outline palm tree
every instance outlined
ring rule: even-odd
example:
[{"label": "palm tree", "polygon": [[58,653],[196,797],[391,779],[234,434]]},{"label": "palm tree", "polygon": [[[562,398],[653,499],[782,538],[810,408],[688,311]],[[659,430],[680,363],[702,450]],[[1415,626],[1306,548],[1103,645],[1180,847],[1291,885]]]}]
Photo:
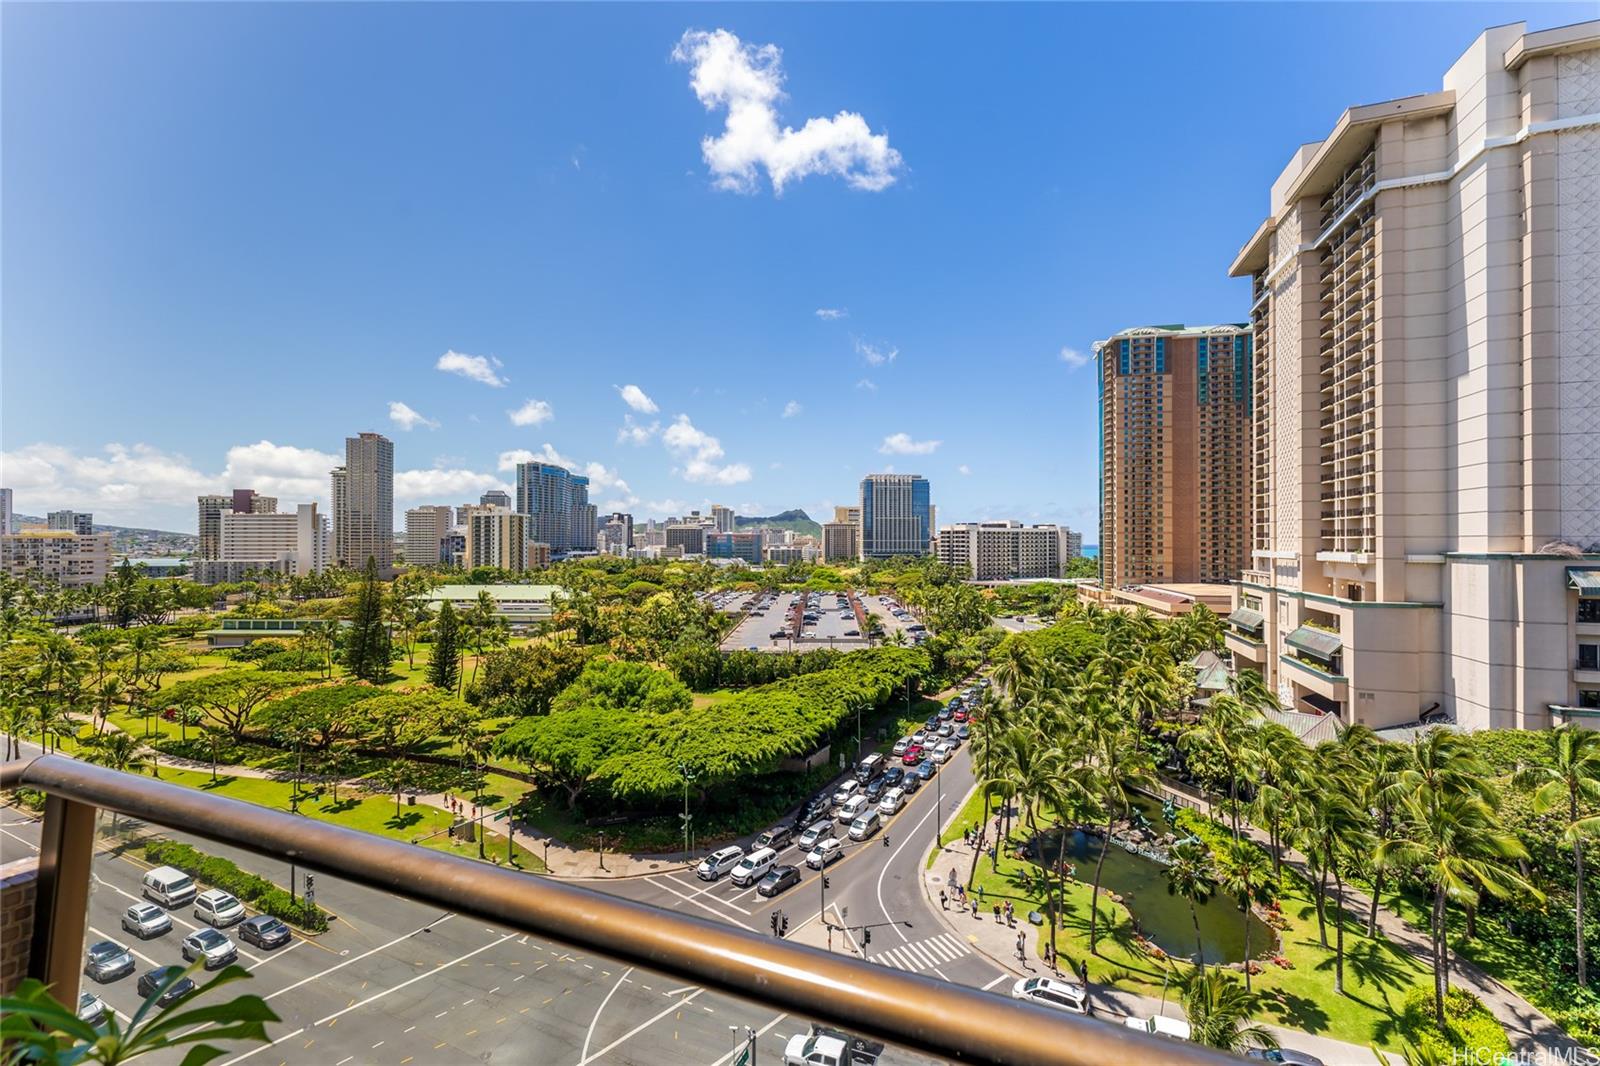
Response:
[{"label": "palm tree", "polygon": [[1287,727],[1275,722],[1268,722],[1255,731],[1254,739],[1254,762],[1258,772],[1255,801],[1256,816],[1267,826],[1271,848],[1274,876],[1281,881],[1281,864],[1285,819],[1301,789],[1309,761],[1309,750]]},{"label": "palm tree", "polygon": [[33,727],[36,714],[36,709],[23,701],[20,697],[0,700],[0,728],[5,732],[7,739],[7,759],[20,758],[20,737]]},{"label": "palm tree", "polygon": [[1343,995],[1344,945],[1343,920],[1343,859],[1370,854],[1371,844],[1368,816],[1357,807],[1355,797],[1360,788],[1357,770],[1338,741],[1324,741],[1313,753],[1315,772],[1307,781],[1296,811],[1302,846],[1312,878],[1321,947],[1327,949],[1326,918],[1327,883],[1331,875],[1335,890],[1333,912],[1335,932],[1335,993]]},{"label": "palm tree", "polygon": [[1038,802],[1052,811],[1056,818],[1059,837],[1055,868],[1055,896],[1051,910],[1051,947],[1056,949],[1058,931],[1065,902],[1066,858],[1067,844],[1074,825],[1085,817],[1092,817],[1098,814],[1094,768],[1085,764],[1071,765],[1065,752],[1056,748],[1044,762],[1059,768],[1058,773],[1041,783],[1036,795]]},{"label": "palm tree", "polygon": [[1233,678],[1232,689],[1233,693],[1245,707],[1259,714],[1269,710],[1279,710],[1279,702],[1276,695],[1267,685],[1261,672],[1249,669],[1241,669]]},{"label": "palm tree", "polygon": [[1233,841],[1220,857],[1219,872],[1222,889],[1237,898],[1243,915],[1245,989],[1251,988],[1251,944],[1250,939],[1252,906],[1269,902],[1271,898],[1269,888],[1272,877],[1270,860],[1256,845],[1247,841]]},{"label": "palm tree", "polygon": [[1240,777],[1248,774],[1256,751],[1253,741],[1254,728],[1249,719],[1250,713],[1235,696],[1221,694],[1214,697],[1200,721],[1179,738],[1178,746],[1186,752],[1200,752],[1212,756],[1219,762],[1228,782],[1229,808],[1234,839],[1240,838],[1238,788]]},{"label": "palm tree", "polygon": [[1600,831],[1600,816],[1580,816],[1580,805],[1600,802],[1600,734],[1567,722],[1547,734],[1551,750],[1551,765],[1520,768],[1514,780],[1520,785],[1536,788],[1533,800],[1533,812],[1541,815],[1560,808],[1565,822],[1561,840],[1572,847],[1575,874],[1574,909],[1576,929],[1577,979],[1580,986],[1586,986],[1586,952],[1584,926],[1584,838]]},{"label": "palm tree", "polygon": [[1089,712],[1084,719],[1085,737],[1101,791],[1099,798],[1104,821],[1100,850],[1096,863],[1092,887],[1090,921],[1090,953],[1096,951],[1098,928],[1098,899],[1106,851],[1110,848],[1112,827],[1116,819],[1128,813],[1135,791],[1143,789],[1152,791],[1156,788],[1153,759],[1139,746],[1138,739],[1117,707],[1110,703],[1085,704]]},{"label": "palm tree", "polygon": [[1193,1042],[1239,1055],[1251,1048],[1274,1049],[1280,1044],[1268,1029],[1249,1020],[1256,1003],[1256,996],[1225,971],[1215,969],[1208,972],[1202,969],[1188,974],[1181,983],[1184,1010],[1191,1028],[1190,1038]]},{"label": "palm tree", "polygon": [[1483,891],[1502,899],[1517,891],[1542,900],[1543,895],[1507,864],[1529,856],[1517,837],[1500,829],[1494,809],[1474,791],[1446,791],[1421,789],[1406,797],[1403,810],[1412,835],[1379,844],[1374,859],[1381,866],[1415,868],[1434,886],[1430,925],[1436,1021],[1443,1026],[1445,990],[1448,986],[1449,954],[1447,935],[1447,908],[1451,901],[1474,907]]},{"label": "palm tree", "polygon": [[1197,952],[1195,958],[1197,967],[1204,972],[1203,942],[1198,917],[1198,906],[1208,901],[1218,888],[1217,873],[1209,846],[1200,841],[1191,839],[1175,844],[1169,851],[1169,863],[1164,870],[1169,894],[1183,897],[1188,902],[1196,940]]}]

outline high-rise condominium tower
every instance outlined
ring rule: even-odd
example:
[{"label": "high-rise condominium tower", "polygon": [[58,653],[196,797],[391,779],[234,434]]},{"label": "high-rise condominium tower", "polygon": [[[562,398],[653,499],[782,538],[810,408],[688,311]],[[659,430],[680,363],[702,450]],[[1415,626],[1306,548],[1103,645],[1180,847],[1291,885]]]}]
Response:
[{"label": "high-rise condominium tower", "polygon": [[202,559],[220,559],[222,513],[230,511],[236,514],[266,514],[277,513],[277,497],[260,495],[249,489],[235,489],[229,494],[205,494],[197,497],[197,530],[199,542],[196,557]]},{"label": "high-rise condominium tower", "polygon": [[1248,441],[1250,411],[1251,337],[1246,324],[1195,327],[1157,326],[1126,330],[1094,345],[1099,362],[1101,477],[1100,556],[1105,587],[1154,582],[1227,582],[1236,579],[1249,562]]},{"label": "high-rise condominium tower", "polygon": [[73,532],[81,536],[90,536],[93,532],[93,513],[59,510],[47,513],[47,528],[52,531],[62,531]]},{"label": "high-rise condominium tower", "polygon": [[393,443],[379,433],[365,432],[346,439],[346,463],[332,472],[335,554],[340,565],[353,569],[363,569],[369,557],[376,559],[380,574],[393,575]]},{"label": "high-rise condominium tower", "polygon": [[1270,192],[1270,214],[1237,254],[1230,273],[1251,278],[1255,365],[1253,565],[1237,586],[1227,642],[1237,664],[1261,670],[1285,703],[1376,727],[1408,723],[1439,707],[1463,727],[1537,727],[1600,716],[1600,475],[1600,21],[1531,33],[1518,23],[1487,30],[1444,75],[1443,90],[1346,110],[1325,140],[1298,147]]},{"label": "high-rise condominium tower", "polygon": [[717,504],[712,506],[712,517],[716,532],[732,532],[736,529],[735,514],[733,509],[723,505]]},{"label": "high-rise condominium tower", "polygon": [[441,548],[452,527],[452,508],[447,505],[428,505],[407,510],[405,514],[406,541],[402,552],[407,565],[418,566],[438,565],[441,561]]},{"label": "high-rise condominium tower", "polygon": [[529,540],[549,544],[552,554],[561,555],[574,551],[593,550],[596,540],[595,507],[588,502],[588,478],[553,464],[535,461],[518,464],[516,468],[516,512],[528,515],[527,536]]},{"label": "high-rise condominium tower", "polygon": [[860,485],[861,558],[887,558],[904,555],[929,555],[932,543],[933,521],[929,482],[919,475],[901,474],[873,474],[864,478]]}]

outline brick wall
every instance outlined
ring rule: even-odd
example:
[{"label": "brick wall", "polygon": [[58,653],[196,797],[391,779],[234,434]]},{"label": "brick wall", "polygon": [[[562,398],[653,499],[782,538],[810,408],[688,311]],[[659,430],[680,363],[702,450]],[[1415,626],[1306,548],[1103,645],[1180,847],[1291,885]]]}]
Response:
[{"label": "brick wall", "polygon": [[29,948],[33,927],[37,873],[37,860],[33,857],[15,860],[0,866],[0,993],[10,994],[26,974],[29,960]]}]

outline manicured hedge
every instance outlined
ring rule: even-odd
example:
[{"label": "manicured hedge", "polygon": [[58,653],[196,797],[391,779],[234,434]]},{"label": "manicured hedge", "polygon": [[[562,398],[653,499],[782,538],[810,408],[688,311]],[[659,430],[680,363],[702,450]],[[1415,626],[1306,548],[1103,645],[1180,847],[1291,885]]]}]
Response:
[{"label": "manicured hedge", "polygon": [[263,912],[313,932],[324,932],[328,925],[326,913],[316,906],[295,898],[266,879],[241,870],[231,861],[206,854],[178,841],[148,841],[145,847],[145,859],[153,864],[172,866],[205,883],[228,892]]}]

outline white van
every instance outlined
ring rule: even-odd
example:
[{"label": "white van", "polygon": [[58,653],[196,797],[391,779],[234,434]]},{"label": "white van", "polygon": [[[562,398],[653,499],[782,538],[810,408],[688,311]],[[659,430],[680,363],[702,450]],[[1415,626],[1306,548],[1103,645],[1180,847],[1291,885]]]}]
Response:
[{"label": "white van", "polygon": [[706,857],[696,869],[696,875],[700,880],[714,881],[735,868],[744,856],[743,850],[737,846],[727,846]]},{"label": "white van", "polygon": [[865,811],[867,810],[871,802],[865,795],[857,795],[852,797],[839,808],[837,815],[837,821],[842,824],[850,824]]},{"label": "white van", "polygon": [[883,774],[888,762],[882,754],[876,753],[867,756],[858,764],[855,774],[856,779],[864,784]]},{"label": "white van", "polygon": [[770,848],[759,848],[748,855],[736,865],[731,874],[731,879],[734,884],[741,887],[747,887],[764,877],[776,863],[777,852]]},{"label": "white van", "polygon": [[192,878],[187,874],[171,866],[161,866],[148,871],[142,879],[142,893],[146,898],[167,908],[175,908],[185,905],[196,897],[198,890]]},{"label": "white van", "polygon": [[934,748],[931,754],[932,760],[937,763],[944,763],[949,759],[952,753],[952,747],[948,741],[943,741]]},{"label": "white van", "polygon": [[859,841],[864,840],[874,834],[880,827],[880,819],[878,813],[874,810],[867,810],[860,814],[851,824],[848,833],[851,839]]}]

